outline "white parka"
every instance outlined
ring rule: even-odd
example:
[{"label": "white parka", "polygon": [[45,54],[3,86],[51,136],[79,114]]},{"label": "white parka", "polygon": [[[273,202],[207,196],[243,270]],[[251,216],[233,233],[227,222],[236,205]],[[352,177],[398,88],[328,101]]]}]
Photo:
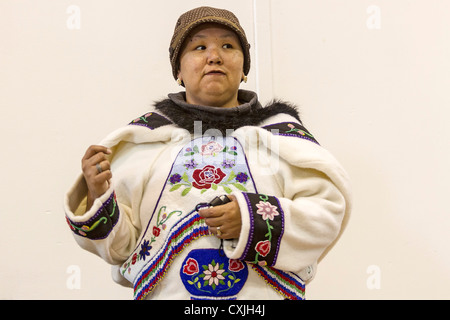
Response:
[{"label": "white parka", "polygon": [[[80,247],[98,255],[113,266],[113,279],[119,283],[134,286],[134,299],[304,299],[304,284],[313,278],[317,264],[336,243],[347,223],[351,208],[351,197],[348,176],[334,157],[320,145],[293,114],[275,112],[255,124],[241,125],[224,136],[217,130],[190,132],[176,124],[170,114],[163,114],[160,109],[154,108],[144,115],[110,134],[100,143],[113,151],[109,158],[113,177],[109,190],[95,201],[92,207],[86,212],[87,187],[82,174],[65,196],[65,209],[67,220]],[[236,195],[242,218],[240,238],[222,241],[208,231],[197,211],[215,197],[224,194]]]}]

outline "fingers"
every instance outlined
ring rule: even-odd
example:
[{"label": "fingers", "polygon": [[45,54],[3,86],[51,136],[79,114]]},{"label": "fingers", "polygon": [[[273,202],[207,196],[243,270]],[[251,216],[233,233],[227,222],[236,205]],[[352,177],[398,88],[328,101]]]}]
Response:
[{"label": "fingers", "polygon": [[96,145],[91,145],[87,150],[83,158],[84,159],[88,159],[95,155],[95,154],[100,153],[107,154],[111,154],[111,150],[108,148],[104,146]]},{"label": "fingers", "polygon": [[223,216],[228,212],[231,210],[239,210],[239,207],[235,196],[233,195],[228,195],[229,199],[230,198],[231,202],[227,203],[226,204],[213,207],[209,207],[201,209],[198,211],[200,215],[201,216],[206,219],[207,218],[218,218]]},{"label": "fingers", "polygon": [[238,226],[221,225],[223,226],[213,227],[209,227],[210,232],[216,236],[217,237],[221,239],[227,240],[228,239],[235,239],[239,238],[241,229],[241,228],[240,224],[238,228]]},{"label": "fingers", "polygon": [[82,160],[82,166],[83,174],[85,178],[88,188],[93,197],[96,198],[100,196],[108,190],[112,176],[111,168],[109,160],[107,159],[107,155],[111,154],[111,150],[103,146],[93,145],[88,148]]},{"label": "fingers", "polygon": [[104,161],[100,161],[96,162],[95,166],[99,175],[100,174],[103,172],[111,170],[110,169],[110,162],[107,160],[102,160]]},{"label": "fingers", "polygon": [[205,218],[205,222],[209,227],[210,231],[218,237],[222,239],[230,239],[239,237],[242,225],[241,218],[240,209],[235,197],[230,196],[231,202],[219,206],[207,208],[199,210],[199,215]]}]

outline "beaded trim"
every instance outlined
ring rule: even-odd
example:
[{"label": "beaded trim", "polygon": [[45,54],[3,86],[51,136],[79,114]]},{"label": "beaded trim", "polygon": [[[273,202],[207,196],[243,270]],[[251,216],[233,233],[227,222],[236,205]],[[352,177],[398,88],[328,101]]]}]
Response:
[{"label": "beaded trim", "polygon": [[272,266],[276,263],[280,242],[284,232],[284,213],[277,198],[272,196],[268,196],[263,194],[243,193],[244,197],[246,201],[250,217],[250,230],[247,245],[240,259],[263,266],[268,265]]},{"label": "beaded trim", "polygon": [[142,300],[147,296],[164,277],[174,258],[180,253],[193,241],[200,238],[211,234],[208,227],[204,222],[204,219],[200,217],[196,211],[194,211],[178,222],[171,231],[164,244],[156,255],[155,254],[145,267],[139,273],[135,280],[134,287],[134,300]]},{"label": "beaded trim", "polygon": [[301,279],[292,272],[286,272],[267,266],[263,267],[258,265],[253,264],[249,264],[252,268],[261,278],[276,291],[285,298],[291,300],[305,300],[305,284],[302,279]]},{"label": "beaded trim", "polygon": [[151,112],[150,112],[140,117],[135,119],[128,124],[131,125],[136,125],[146,127],[152,130],[165,125],[172,124],[172,122],[163,116],[157,113]]},{"label": "beaded trim", "polygon": [[307,140],[320,145],[313,135],[303,126],[295,122],[281,122],[283,123],[278,123],[265,126],[263,128],[273,133],[273,134],[285,136],[295,137]]},{"label": "beaded trim", "polygon": [[117,204],[116,196],[113,191],[110,196],[102,205],[97,211],[93,217],[86,221],[82,222],[75,222],[71,220],[66,216],[66,220],[69,226],[74,233],[80,236],[88,238],[92,240],[97,240],[106,238],[110,233],[118,221],[119,219],[119,208]]}]

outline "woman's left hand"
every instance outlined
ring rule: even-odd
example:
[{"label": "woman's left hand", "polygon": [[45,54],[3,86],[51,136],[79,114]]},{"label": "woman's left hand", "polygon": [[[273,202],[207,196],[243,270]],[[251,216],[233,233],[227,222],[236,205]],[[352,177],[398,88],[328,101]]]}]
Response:
[{"label": "woman's left hand", "polygon": [[218,238],[225,239],[235,239],[239,238],[242,224],[241,217],[240,209],[237,201],[235,197],[231,195],[227,195],[232,201],[223,205],[201,209],[198,211],[200,216],[204,218],[206,223],[209,227],[210,231],[215,234]]}]

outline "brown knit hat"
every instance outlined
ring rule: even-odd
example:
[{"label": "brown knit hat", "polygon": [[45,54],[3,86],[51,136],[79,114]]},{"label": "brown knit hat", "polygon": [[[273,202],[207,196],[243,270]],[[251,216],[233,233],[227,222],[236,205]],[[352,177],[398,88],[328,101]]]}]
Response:
[{"label": "brown knit hat", "polygon": [[250,45],[247,40],[245,33],[239,22],[238,18],[231,12],[227,10],[203,6],[186,12],[180,16],[175,27],[169,50],[173,75],[176,80],[178,76],[179,66],[178,58],[184,41],[192,29],[204,23],[218,23],[226,26],[235,32],[238,36],[240,40],[244,55],[244,65],[243,70],[245,75],[247,75],[250,69]]}]

